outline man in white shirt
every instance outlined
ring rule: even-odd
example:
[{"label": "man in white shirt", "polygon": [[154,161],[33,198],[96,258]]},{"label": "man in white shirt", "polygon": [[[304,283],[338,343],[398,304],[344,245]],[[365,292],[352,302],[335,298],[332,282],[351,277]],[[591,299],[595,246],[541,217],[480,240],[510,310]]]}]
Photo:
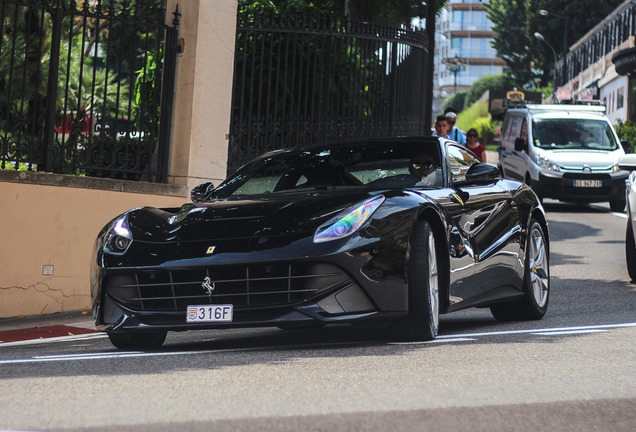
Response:
[{"label": "man in white shirt", "polygon": [[449,111],[445,115],[449,125],[449,129],[447,133],[448,137],[453,140],[461,144],[466,145],[466,136],[465,132],[454,126],[458,117],[456,113]]}]

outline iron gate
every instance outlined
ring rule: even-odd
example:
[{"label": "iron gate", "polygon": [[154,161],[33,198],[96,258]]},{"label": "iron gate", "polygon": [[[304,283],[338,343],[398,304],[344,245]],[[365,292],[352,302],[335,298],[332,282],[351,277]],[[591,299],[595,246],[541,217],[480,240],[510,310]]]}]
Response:
[{"label": "iron gate", "polygon": [[0,0],[0,168],[163,182],[166,177],[167,155],[179,14],[175,9],[171,27],[164,24],[166,13],[162,0],[83,0]]},{"label": "iron gate", "polygon": [[426,59],[428,54],[427,36],[423,31],[339,20],[331,15],[281,15],[271,12],[245,12],[238,15],[230,138],[228,154],[228,172],[232,172],[244,163],[265,151],[316,142],[327,142],[351,138],[422,134],[431,133],[424,117]]}]

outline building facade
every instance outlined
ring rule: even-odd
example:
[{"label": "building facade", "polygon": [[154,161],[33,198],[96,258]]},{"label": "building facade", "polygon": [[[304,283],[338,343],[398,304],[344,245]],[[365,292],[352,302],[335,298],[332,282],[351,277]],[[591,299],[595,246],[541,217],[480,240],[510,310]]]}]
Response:
[{"label": "building facade", "polygon": [[497,56],[497,51],[490,45],[493,38],[492,23],[488,18],[483,5],[490,0],[450,0],[442,10],[436,24],[436,31],[434,85],[434,111],[439,111],[439,106],[444,99],[455,92],[468,89],[476,80],[484,76],[503,73],[505,62]]},{"label": "building facade", "polygon": [[636,122],[636,81],[634,77],[636,70],[636,0],[627,0],[570,47],[565,59],[561,59],[556,63],[557,81],[557,96],[559,100],[569,99],[584,100],[599,99],[605,104],[608,117],[616,124],[619,120]]}]

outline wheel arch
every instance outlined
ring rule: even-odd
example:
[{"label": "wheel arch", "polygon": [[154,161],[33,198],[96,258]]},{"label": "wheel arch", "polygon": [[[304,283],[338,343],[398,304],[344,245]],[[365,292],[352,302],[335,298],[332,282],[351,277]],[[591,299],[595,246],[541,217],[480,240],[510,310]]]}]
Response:
[{"label": "wheel arch", "polygon": [[450,266],[450,260],[448,252],[448,239],[446,233],[446,228],[443,219],[436,210],[430,207],[425,207],[420,213],[418,217],[418,221],[427,221],[430,225],[436,240],[436,250],[438,259],[439,273],[439,286],[440,292],[439,296],[440,304],[440,313],[445,313],[448,309],[450,303],[449,294]]},{"label": "wheel arch", "polygon": [[549,225],[546,217],[543,211],[542,211],[536,206],[531,213],[529,218],[527,222],[529,228],[530,221],[533,218],[537,220],[541,226],[544,233],[546,246],[548,253],[550,252],[549,230],[548,227]]}]

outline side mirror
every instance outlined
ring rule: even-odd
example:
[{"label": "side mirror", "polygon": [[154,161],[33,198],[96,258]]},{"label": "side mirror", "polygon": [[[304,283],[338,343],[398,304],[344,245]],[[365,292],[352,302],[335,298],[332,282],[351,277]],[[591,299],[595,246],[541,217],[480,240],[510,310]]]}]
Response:
[{"label": "side mirror", "polygon": [[197,186],[192,189],[190,197],[192,201],[196,203],[204,201],[206,196],[215,188],[211,182],[207,182]]},{"label": "side mirror", "polygon": [[515,151],[522,151],[527,150],[527,143],[525,139],[523,138],[516,138],[514,144]]},{"label": "side mirror", "polygon": [[466,179],[463,181],[454,183],[459,186],[464,185],[491,184],[501,179],[501,172],[496,166],[486,163],[478,163],[471,166],[466,173]]},{"label": "side mirror", "polygon": [[631,171],[636,171],[636,154],[633,153],[629,153],[620,158],[620,159],[618,163],[618,167],[622,170]]},{"label": "side mirror", "polygon": [[630,146],[629,141],[625,140],[621,140],[620,142],[623,149],[626,153],[628,153],[630,149]]}]

